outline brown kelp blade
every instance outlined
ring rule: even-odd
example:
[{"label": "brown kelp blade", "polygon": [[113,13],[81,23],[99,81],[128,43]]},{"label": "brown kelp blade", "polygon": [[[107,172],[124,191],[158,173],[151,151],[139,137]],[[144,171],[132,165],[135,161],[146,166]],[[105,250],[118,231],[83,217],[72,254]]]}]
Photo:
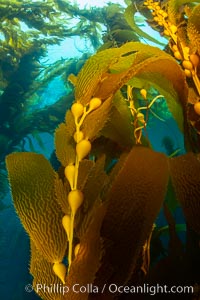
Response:
[{"label": "brown kelp blade", "polygon": [[101,285],[105,283],[113,283],[123,285],[128,281],[135,268],[138,256],[141,252],[142,248],[152,229],[153,224],[162,204],[166,191],[168,180],[168,168],[167,157],[163,154],[155,152],[148,148],[135,146],[128,155],[123,166],[115,180],[113,185],[109,192],[108,199],[108,209],[104,219],[101,232],[104,239],[105,254],[102,260],[102,265],[98,272],[95,283]]},{"label": "brown kelp blade", "polygon": [[200,162],[197,156],[193,153],[187,153],[187,154],[174,158],[169,159],[170,165],[170,174],[172,179],[172,183],[174,187],[178,200],[181,204],[187,222],[190,227],[200,235]]}]

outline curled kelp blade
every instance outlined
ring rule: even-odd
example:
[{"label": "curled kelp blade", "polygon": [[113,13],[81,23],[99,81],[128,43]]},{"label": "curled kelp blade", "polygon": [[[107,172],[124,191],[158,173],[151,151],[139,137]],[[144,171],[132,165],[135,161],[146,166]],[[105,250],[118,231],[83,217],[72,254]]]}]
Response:
[{"label": "curled kelp blade", "polygon": [[187,222],[190,227],[200,235],[200,162],[196,154],[192,153],[187,153],[187,154],[174,158],[169,159],[170,173],[172,179],[172,183],[178,200],[181,204]]},{"label": "curled kelp blade", "polygon": [[[98,97],[106,99],[108,97],[113,95],[127,80],[126,73],[133,63],[134,57],[136,52],[141,50],[137,48],[139,43],[135,42],[130,42],[118,48],[107,49],[99,52],[88,59],[78,75],[75,90],[75,99],[83,104],[87,104],[93,96]],[[144,51],[144,55],[141,60],[143,60],[153,55],[164,52],[154,47],[150,48],[148,54],[145,48]],[[115,64],[119,64],[121,67],[122,75],[116,74],[111,74],[110,71]],[[154,49],[153,52],[150,50]]]},{"label": "curled kelp blade", "polygon": [[13,200],[15,208],[25,229],[34,243],[36,247],[44,257],[44,258],[50,262],[61,262],[66,251],[67,241],[65,233],[61,223],[61,219],[63,214],[56,200],[54,187],[55,173],[52,167],[43,155],[32,153],[25,153],[14,153],[7,156],[6,160],[6,164],[8,171]]},{"label": "curled kelp blade", "polygon": [[[75,89],[75,99],[83,104],[87,104],[92,97],[98,97],[104,101],[107,99],[112,99],[116,92],[126,84],[135,86],[133,79],[136,77],[144,83],[149,83],[157,86],[159,92],[161,90],[165,97],[170,111],[178,122],[179,127],[182,129],[183,120],[182,109],[186,114],[186,107],[188,90],[185,78],[184,72],[174,58],[158,48],[136,42],[129,42],[120,47],[120,48],[108,49],[101,51],[89,58],[77,76],[77,83]],[[98,114],[98,111],[94,113]]]},{"label": "curled kelp blade", "polygon": [[151,232],[153,224],[163,202],[167,187],[168,179],[168,168],[167,157],[163,154],[155,152],[148,148],[135,146],[128,155],[111,188],[108,195],[108,208],[103,223],[101,233],[104,240],[104,248],[105,254],[102,259],[102,264],[96,276],[95,284],[102,286],[105,283],[114,283],[118,285],[123,285],[129,280],[136,266],[138,257],[146,240]]}]

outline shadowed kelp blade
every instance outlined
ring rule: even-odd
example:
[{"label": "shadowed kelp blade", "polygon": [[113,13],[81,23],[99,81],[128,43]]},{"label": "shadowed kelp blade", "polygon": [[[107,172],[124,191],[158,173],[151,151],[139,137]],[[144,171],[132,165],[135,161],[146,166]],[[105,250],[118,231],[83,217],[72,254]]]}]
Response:
[{"label": "shadowed kelp blade", "polygon": [[108,209],[104,219],[101,232],[104,239],[105,254],[102,261],[102,265],[97,275],[96,284],[101,285],[105,283],[113,283],[123,285],[129,280],[136,266],[138,256],[146,240],[151,232],[153,224],[164,200],[168,182],[168,168],[167,157],[160,153],[155,152],[150,149],[136,145],[130,152],[109,193],[108,198]]}]

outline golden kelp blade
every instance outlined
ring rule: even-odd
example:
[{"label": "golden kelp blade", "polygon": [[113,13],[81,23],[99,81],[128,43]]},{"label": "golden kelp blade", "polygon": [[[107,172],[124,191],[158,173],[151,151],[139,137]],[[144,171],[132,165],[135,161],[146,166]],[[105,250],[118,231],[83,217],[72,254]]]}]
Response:
[{"label": "golden kelp blade", "polygon": [[[33,244],[31,246],[31,266],[30,271],[34,278],[33,285],[35,290],[43,300],[88,300],[88,292],[82,293],[81,292],[77,293],[73,292],[73,287],[75,284],[80,285],[75,288],[77,289],[81,286],[87,286],[88,283],[92,284],[95,278],[95,274],[100,266],[100,262],[102,253],[102,248],[100,236],[100,230],[103,218],[105,214],[105,205],[100,205],[93,213],[93,219],[84,235],[82,237],[80,242],[80,246],[77,254],[71,265],[69,274],[66,278],[66,282],[65,285],[60,284],[60,282],[53,272],[52,268],[52,264],[46,261],[43,256],[39,253]],[[55,285],[58,289],[58,292],[52,291],[48,292],[48,288],[46,291],[42,288],[38,290],[38,286],[40,287],[45,285],[50,287]]]},{"label": "golden kelp blade", "polygon": [[[56,288],[54,287],[59,287],[63,286],[61,283],[60,279],[56,276],[52,269],[52,263],[48,262],[41,254],[36,248],[33,242],[31,240],[31,257],[30,268],[30,272],[34,279],[33,280],[33,287],[36,293],[44,300],[63,300],[62,290],[60,288],[60,292],[56,292]],[[45,289],[45,285],[47,287],[52,287],[52,291],[51,288],[48,293],[48,288]]]},{"label": "golden kelp blade", "polygon": [[188,154],[173,158],[169,159],[170,165],[170,174],[172,179],[172,183],[174,187],[178,200],[181,204],[187,222],[189,226],[199,234],[200,234],[200,162],[197,157],[194,153],[188,153]]},{"label": "golden kelp blade", "polygon": [[148,148],[135,146],[126,158],[124,165],[116,178],[108,196],[108,208],[103,223],[101,232],[105,243],[105,254],[102,261],[102,265],[97,274],[96,283],[101,285],[106,282],[123,285],[128,281],[134,270],[139,253],[141,253],[142,248],[152,229],[152,226],[163,202],[167,187],[168,179],[168,170],[167,157],[163,154],[155,152]]},{"label": "golden kelp blade", "polygon": [[54,187],[55,173],[49,162],[41,155],[26,152],[24,153],[16,153],[8,155],[6,159],[6,163],[8,171],[10,184],[15,208],[25,229],[38,250],[39,250],[46,260],[50,262],[60,262],[63,258],[66,250],[66,246],[67,241],[65,233],[61,223],[61,219],[63,214],[56,200]]}]

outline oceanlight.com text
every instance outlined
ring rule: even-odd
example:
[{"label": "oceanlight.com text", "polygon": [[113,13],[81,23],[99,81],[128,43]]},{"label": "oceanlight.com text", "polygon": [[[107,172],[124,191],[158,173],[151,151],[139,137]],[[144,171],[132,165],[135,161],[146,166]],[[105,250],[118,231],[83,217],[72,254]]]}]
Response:
[{"label": "oceanlight.com text", "polygon": [[[157,284],[155,285],[151,285],[146,283],[142,285],[135,286],[131,285],[119,286],[114,283],[110,284],[105,284],[101,287],[91,284],[81,285],[77,283],[69,287],[70,286],[59,284],[41,284],[37,283],[34,289],[38,293],[42,292],[45,293],[63,294],[62,295],[69,293],[76,293],[74,294],[82,293],[80,294],[87,293],[103,293],[105,292],[113,294],[148,294],[152,296],[159,294],[194,294],[194,286],[170,286]],[[28,284],[25,288],[26,292],[30,293],[33,289],[32,285]]]},{"label": "oceanlight.com text", "polygon": [[109,287],[109,292],[112,293],[123,293],[142,294],[148,294],[153,296],[160,293],[163,294],[174,293],[174,294],[178,293],[179,294],[183,293],[184,294],[191,294],[194,292],[192,286],[173,286],[169,287],[166,285],[162,285],[158,284],[154,285],[145,284],[138,286],[118,286],[114,284],[110,284]]}]

